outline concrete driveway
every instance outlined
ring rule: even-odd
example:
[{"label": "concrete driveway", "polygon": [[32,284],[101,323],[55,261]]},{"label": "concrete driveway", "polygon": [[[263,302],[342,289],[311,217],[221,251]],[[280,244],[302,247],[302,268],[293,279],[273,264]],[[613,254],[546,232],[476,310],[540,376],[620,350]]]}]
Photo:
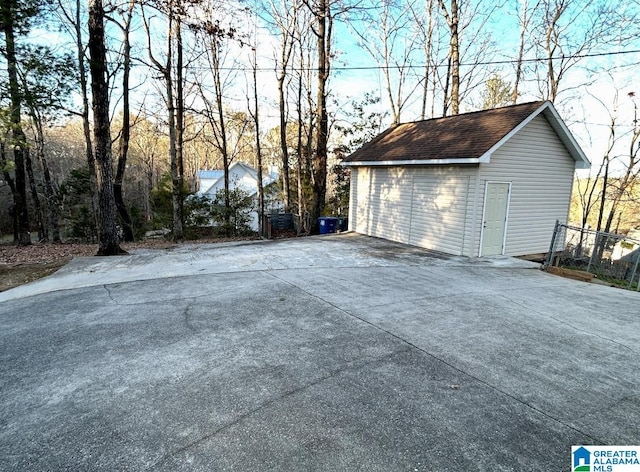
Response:
[{"label": "concrete driveway", "polygon": [[79,258],[52,277],[0,294],[0,471],[62,471],[473,471],[569,470],[572,444],[640,445],[640,294],[556,277],[540,271],[535,265],[506,258],[472,260],[447,256],[371,238],[349,234],[241,244],[182,246],[170,251],[141,251],[119,258]]}]

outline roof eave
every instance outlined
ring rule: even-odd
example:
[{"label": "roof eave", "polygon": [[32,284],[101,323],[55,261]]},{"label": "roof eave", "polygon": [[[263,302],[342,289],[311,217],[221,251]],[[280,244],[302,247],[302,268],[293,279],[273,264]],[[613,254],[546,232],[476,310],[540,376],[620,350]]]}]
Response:
[{"label": "roof eave", "polygon": [[590,161],[573,136],[551,102],[545,102],[545,106],[541,107],[545,115],[563,143],[575,161],[575,169],[587,169],[591,167],[591,163]]},{"label": "roof eave", "polygon": [[479,158],[461,158],[439,159],[400,160],[372,161],[355,161],[341,162],[340,165],[350,167],[390,166],[409,166],[414,165],[418,166],[431,165],[447,165],[476,164],[489,162],[489,155],[487,153]]},{"label": "roof eave", "polygon": [[[528,116],[479,157],[475,158],[418,159],[366,161],[367,160],[345,161],[339,163],[343,166],[351,167],[380,166],[443,165],[476,164],[489,163],[492,154],[532,121],[536,117],[542,113],[550,124],[574,161],[576,169],[588,169],[592,165],[550,101],[545,101],[532,113]],[[375,138],[377,140],[390,130]]]}]

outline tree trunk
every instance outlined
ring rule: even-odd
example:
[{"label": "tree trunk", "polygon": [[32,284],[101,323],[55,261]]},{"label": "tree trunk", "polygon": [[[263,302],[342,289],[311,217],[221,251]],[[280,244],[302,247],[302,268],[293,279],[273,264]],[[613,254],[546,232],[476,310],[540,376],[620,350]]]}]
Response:
[{"label": "tree trunk", "polygon": [[545,34],[545,48],[547,55],[547,99],[554,103],[557,96],[559,86],[558,82],[560,73],[555,70],[554,56],[558,47],[558,22],[566,10],[568,3],[560,2],[553,5],[550,3],[545,4],[545,20],[547,24]]},{"label": "tree trunk", "polygon": [[426,7],[426,12],[428,16],[428,24],[425,41],[425,69],[424,86],[422,95],[421,114],[421,119],[426,120],[426,111],[428,90],[431,61],[433,38],[434,23],[433,14],[433,0],[428,0]]},{"label": "tree trunk", "polygon": [[[297,184],[298,206],[299,231],[306,233],[308,229],[306,223],[306,208],[304,191],[304,187],[306,180],[304,173],[303,158],[303,144],[302,139],[303,123],[302,100],[302,89],[303,85],[302,76],[302,72],[300,70],[298,80],[297,109],[298,119],[297,142]],[[301,59],[303,55],[302,48],[301,49]],[[301,60],[301,67],[304,62],[305,61]]]},{"label": "tree trunk", "polygon": [[17,224],[17,245],[26,246],[31,244],[29,219],[27,203],[25,165],[26,139],[21,124],[21,103],[22,99],[19,85],[14,32],[14,15],[18,14],[16,0],[3,0],[0,7],[0,18],[5,38],[5,55],[9,86],[10,104],[10,120],[12,128],[11,138],[15,167],[14,213]]},{"label": "tree trunk", "polygon": [[51,177],[49,166],[45,155],[44,146],[44,134],[42,120],[36,109],[30,106],[29,114],[33,123],[35,138],[35,144],[34,148],[38,162],[42,166],[44,186],[46,222],[45,226],[47,230],[46,233],[48,237],[47,239],[53,242],[60,242],[58,203],[56,197],[56,192]]},{"label": "tree trunk", "polygon": [[451,33],[451,45],[452,67],[451,99],[452,111],[451,109],[453,115],[457,115],[459,111],[460,66],[459,36],[458,29],[458,23],[459,19],[458,14],[458,5],[457,0],[451,0],[451,16],[452,20]]},{"label": "tree trunk", "polygon": [[231,234],[230,193],[229,170],[229,155],[226,130],[226,126],[223,105],[223,91],[221,78],[220,61],[219,52],[213,43],[211,49],[213,65],[214,86],[218,119],[218,126],[219,132],[218,141],[218,145],[223,161],[224,183],[225,224],[230,236]]},{"label": "tree trunk", "polygon": [[[0,139],[0,167],[2,170],[3,178],[7,183],[10,189],[12,196],[14,196],[14,202],[16,190],[14,181],[7,169],[8,169],[6,160],[5,147],[5,143]],[[18,239],[18,227],[17,218],[14,206],[10,206],[9,211],[12,221],[13,236],[13,240],[17,245]]]},{"label": "tree trunk", "polygon": [[600,204],[599,213],[598,217],[596,230],[601,232],[602,226],[602,222],[604,215],[604,211],[606,200],[606,195],[608,186],[609,174],[609,165],[610,163],[609,156],[605,156],[605,163],[603,180],[603,184],[600,197]]},{"label": "tree trunk", "polygon": [[179,202],[179,187],[180,183],[178,177],[178,170],[179,172],[176,144],[176,129],[175,106],[173,94],[173,82],[171,76],[171,72],[167,72],[165,76],[165,83],[167,98],[169,137],[170,171],[172,180],[172,198],[173,220],[173,232],[172,237],[174,241],[179,241],[183,239],[183,232]]},{"label": "tree trunk", "polygon": [[260,136],[259,119],[258,91],[257,70],[257,54],[256,45],[253,48],[253,62],[254,108],[255,138],[256,139],[257,175],[258,209],[258,230],[260,237],[264,236],[264,230],[263,226],[264,222],[264,197],[262,159],[261,140]]},{"label": "tree trunk", "polygon": [[452,60],[450,55],[447,60],[447,67],[445,80],[445,84],[443,92],[443,107],[442,116],[447,116],[450,103],[449,90],[451,74],[451,64]]},{"label": "tree trunk", "polygon": [[528,13],[528,9],[527,0],[522,0],[522,15],[520,25],[520,30],[518,54],[516,65],[516,72],[511,100],[513,104],[517,103],[519,92],[519,86],[522,76],[523,61],[525,44],[525,37],[527,30],[528,21],[527,17]]},{"label": "tree trunk", "polygon": [[[309,189],[311,194],[305,202],[306,212],[306,217],[305,221],[307,230],[307,233],[311,233],[317,223],[317,219],[314,221],[313,215],[315,206],[314,199],[314,190],[312,180],[312,162],[314,154],[313,151],[313,138],[315,127],[315,121],[316,115],[310,110],[313,110],[313,102],[311,86],[311,77],[309,77],[308,82],[307,101],[309,109],[308,118],[307,131],[305,134],[305,149],[303,162],[304,166],[303,174],[304,182]],[[308,63],[311,64],[310,58]]]},{"label": "tree trunk", "polygon": [[48,163],[44,154],[44,150],[40,148],[38,153],[38,157],[43,170],[44,180],[44,189],[47,202],[48,216],[48,225],[50,232],[50,240],[55,243],[59,243],[61,240],[60,236],[58,204],[54,187],[51,177]]},{"label": "tree trunk", "polygon": [[326,87],[330,71],[331,36],[332,22],[329,0],[319,0],[318,9],[315,13],[318,28],[316,32],[317,38],[318,67],[317,76],[318,80],[317,99],[317,108],[316,151],[314,157],[314,197],[313,226],[317,226],[317,219],[321,216],[324,209],[326,193],[328,129],[327,96]]},{"label": "tree trunk", "polygon": [[175,82],[176,88],[176,144],[175,148],[177,173],[174,185],[173,193],[174,203],[174,220],[179,221],[180,239],[184,239],[184,230],[183,226],[184,218],[184,132],[184,98],[183,61],[183,50],[181,12],[177,12],[175,24],[176,52],[176,78]]},{"label": "tree trunk", "polygon": [[98,198],[98,205],[99,223],[98,227],[99,241],[98,255],[107,256],[125,253],[119,246],[115,218],[116,211],[113,190],[113,183],[110,128],[109,115],[107,73],[106,66],[107,62],[104,38],[104,12],[102,0],[90,0],[88,27],[89,35],[88,46],[90,57],[90,66],[93,107],[95,155]]},{"label": "tree trunk", "polygon": [[175,36],[174,13],[170,8],[169,17],[169,35],[167,41],[167,59],[166,66],[162,69],[165,81],[166,99],[168,115],[169,141],[170,167],[172,182],[172,197],[173,223],[172,240],[179,241],[184,238],[180,200],[181,198],[181,180],[179,177],[179,170],[177,142],[176,107],[173,88],[174,84],[172,72],[173,60],[172,54],[173,48],[173,40]]},{"label": "tree trunk", "polygon": [[32,199],[37,221],[37,225],[38,241],[47,241],[47,232],[44,221],[44,212],[40,200],[33,170],[33,165],[30,153],[28,149],[25,149],[24,157],[26,170],[29,181],[29,185]]},{"label": "tree trunk", "polygon": [[442,11],[449,27],[450,35],[449,53],[450,63],[451,93],[451,113],[456,116],[459,112],[459,97],[460,75],[459,28],[459,13],[458,0],[450,0],[451,10],[449,13],[443,0],[438,0]]},{"label": "tree trunk", "polygon": [[285,65],[283,63],[283,70],[277,78],[279,102],[280,126],[280,141],[282,156],[282,174],[283,190],[285,211],[289,213],[290,205],[290,195],[289,158],[286,127],[287,125],[286,108],[284,89],[285,72],[284,69]]},{"label": "tree trunk", "polygon": [[123,240],[129,242],[134,241],[134,236],[132,222],[123,197],[123,183],[129,149],[130,133],[130,113],[129,90],[129,79],[131,64],[131,47],[129,35],[134,2],[130,2],[129,6],[128,15],[123,28],[124,35],[123,48],[123,118],[122,129],[119,142],[119,151],[117,167],[114,183],[114,197],[117,210],[121,221],[123,233]]},{"label": "tree trunk", "polygon": [[90,109],[88,95],[88,87],[85,60],[84,46],[82,38],[81,0],[76,0],[76,6],[75,17],[73,21],[75,32],[75,38],[77,51],[78,69],[78,77],[81,91],[82,103],[82,111],[83,131],[87,164],[89,172],[92,198],[92,210],[96,228],[99,226],[98,215],[98,196],[96,170],[91,133],[91,125],[89,117]]}]

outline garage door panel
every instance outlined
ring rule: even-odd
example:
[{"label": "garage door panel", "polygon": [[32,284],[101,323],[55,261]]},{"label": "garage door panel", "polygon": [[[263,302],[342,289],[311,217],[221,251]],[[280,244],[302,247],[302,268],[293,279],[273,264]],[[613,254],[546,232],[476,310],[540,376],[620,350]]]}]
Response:
[{"label": "garage door panel", "polygon": [[465,230],[465,219],[468,202],[469,180],[470,175],[455,169],[431,169],[371,168],[366,171],[358,173],[358,194],[364,196],[358,200],[356,231],[373,236],[456,254],[462,253]]},{"label": "garage door panel", "polygon": [[461,253],[465,226],[464,222],[466,211],[469,179],[456,176],[446,177],[434,175],[435,176],[423,176],[415,179],[413,188],[411,228],[409,242],[416,245],[452,253]]},{"label": "garage door panel", "polygon": [[409,237],[410,217],[411,181],[401,169],[379,169],[375,171],[368,203],[370,207],[368,220],[371,224],[366,234],[400,242],[408,243]]}]

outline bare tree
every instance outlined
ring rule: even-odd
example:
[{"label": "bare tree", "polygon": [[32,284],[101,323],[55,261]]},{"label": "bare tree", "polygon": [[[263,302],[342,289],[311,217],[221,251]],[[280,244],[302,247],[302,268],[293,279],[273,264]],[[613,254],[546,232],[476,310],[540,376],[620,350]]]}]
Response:
[{"label": "bare tree", "polygon": [[[385,86],[393,124],[401,123],[401,113],[421,83],[408,84],[408,80],[411,76],[413,57],[418,46],[417,41],[418,37],[412,29],[415,19],[412,2],[406,3],[389,1],[383,3],[378,9],[370,8],[362,8],[362,18],[356,23],[351,25],[369,25],[363,30],[355,26],[354,30],[359,37],[359,45],[380,65],[385,81]],[[427,49],[431,48],[431,39],[433,23],[429,17],[430,25],[426,34]],[[425,82],[430,70],[427,64]],[[427,103],[423,95],[423,104]],[[428,58],[425,63],[430,64]]]},{"label": "bare tree", "polygon": [[143,187],[143,191],[145,196],[143,208],[146,220],[151,220],[152,216],[150,202],[151,191],[159,181],[162,174],[166,169],[166,161],[160,157],[168,155],[168,145],[167,138],[158,127],[156,123],[143,119],[135,126],[131,142],[131,147],[137,157],[144,176]]},{"label": "bare tree", "polygon": [[183,0],[170,0],[166,3],[160,3],[155,7],[165,15],[167,28],[166,41],[166,48],[163,62],[157,58],[154,52],[157,48],[152,43],[152,35],[150,25],[150,19],[143,13],[143,18],[147,34],[148,55],[153,66],[161,75],[164,82],[164,99],[167,111],[167,120],[169,131],[169,149],[170,167],[172,182],[172,199],[173,217],[172,240],[177,241],[184,239],[183,220],[183,178],[182,147],[184,106],[182,100],[183,95],[182,64],[183,50],[182,39],[182,17],[184,13]]},{"label": "bare tree", "polygon": [[[229,169],[231,162],[230,152],[228,143],[226,119],[224,105],[224,85],[222,65],[224,61],[224,53],[221,48],[219,24],[204,30],[206,46],[206,56],[210,72],[212,76],[214,89],[214,95],[213,102],[201,81],[198,85],[201,97],[205,106],[204,114],[210,123],[215,145],[222,157],[224,176],[224,202],[227,210],[230,206],[230,192]],[[230,225],[230,215],[228,210],[225,214],[226,224]]]},{"label": "bare tree", "polygon": [[18,61],[16,51],[16,31],[21,27],[20,23],[37,12],[33,5],[20,5],[17,0],[5,0],[0,5],[0,22],[4,35],[4,47],[2,52],[6,60],[10,100],[10,109],[9,118],[11,125],[11,131],[10,136],[15,166],[15,178],[13,188],[14,210],[17,226],[14,231],[17,237],[16,243],[22,246],[31,245],[29,217],[27,203],[25,165],[25,160],[28,150],[26,137],[22,128],[22,97],[18,75]]},{"label": "bare tree", "polygon": [[530,6],[528,0],[521,0],[518,16],[520,31],[519,35],[518,52],[516,62],[515,78],[511,95],[511,100],[513,104],[516,104],[520,93],[520,84],[523,78],[523,72],[524,56],[527,49],[527,38],[529,33],[530,25],[532,19],[537,9],[540,4],[540,0],[534,2],[533,6]]},{"label": "bare tree", "polygon": [[297,131],[296,136],[297,172],[297,209],[301,232],[307,234],[312,230],[312,223],[309,210],[310,206],[308,191],[311,181],[312,135],[314,124],[314,115],[311,111],[313,104],[311,93],[312,87],[312,48],[309,42],[311,38],[304,34],[311,20],[308,10],[305,16],[301,10],[296,22],[295,27],[297,42],[297,66],[293,71],[297,76],[296,95]]},{"label": "bare tree", "polygon": [[[635,101],[635,93],[629,92],[628,97],[633,105],[633,122],[631,128],[621,122],[620,115],[621,106],[617,91],[611,104],[592,95],[603,107],[609,115],[608,134],[605,147],[601,161],[596,172],[587,178],[576,180],[576,190],[579,200],[581,223],[584,228],[590,223],[595,225],[597,231],[610,232],[616,217],[621,215],[625,211],[623,203],[627,200],[633,200],[632,192],[639,180],[640,174],[639,144],[640,140],[640,129],[637,118],[637,109]],[[597,211],[597,216],[593,214]]]},{"label": "bare tree", "polygon": [[[435,95],[436,91],[435,85],[438,65],[433,59],[436,54],[434,52],[437,48],[437,42],[434,37],[437,29],[437,18],[434,12],[436,0],[426,0],[423,9],[416,8],[417,5],[412,2],[409,3],[414,23],[420,34],[424,56],[424,68],[423,76],[419,79],[418,83],[422,85],[421,108],[420,118],[423,120],[427,118],[427,106],[429,95],[429,87],[432,86],[432,94]],[[432,103],[431,116],[434,112],[433,108],[435,101],[435,96],[433,96],[431,102]]]},{"label": "bare tree", "polygon": [[462,0],[451,0],[449,9],[442,0],[438,1],[447,24],[449,43],[445,79],[441,85],[443,93],[443,115],[459,113],[461,105],[470,93],[483,86],[495,71],[485,66],[488,61],[495,56],[496,52],[488,26],[490,21],[502,6],[500,2],[489,2]]},{"label": "bare tree", "polygon": [[45,239],[55,242],[60,242],[58,205],[56,199],[56,193],[49,166],[45,153],[44,119],[43,119],[40,108],[29,106],[29,113],[33,130],[35,143],[34,147],[34,151],[43,171],[44,191],[47,204],[47,229],[44,235]]},{"label": "bare tree", "polygon": [[114,196],[117,210],[122,224],[123,236],[123,241],[134,241],[134,236],[132,222],[124,200],[123,191],[123,184],[129,150],[129,144],[131,133],[130,104],[130,82],[131,60],[131,48],[130,33],[135,3],[133,0],[130,0],[126,9],[123,23],[116,22],[122,31],[123,37],[122,53],[123,71],[122,79],[123,107],[122,113],[123,119],[118,146],[118,156],[116,174],[114,182]]},{"label": "bare tree", "polygon": [[[637,106],[634,100],[634,117],[632,129],[625,137],[628,141],[626,148],[626,152],[620,157],[624,169],[620,177],[612,181],[612,191],[610,197],[610,208],[604,229],[605,232],[610,232],[615,215],[620,211],[620,204],[628,193],[636,184],[640,175],[640,161],[639,157],[640,147],[640,128],[637,117]],[[632,91],[628,96],[633,99],[635,95]]]},{"label": "bare tree", "polygon": [[[460,99],[459,95],[460,91],[460,55],[459,32],[459,9],[458,0],[450,0],[450,8],[448,9],[443,0],[438,0],[439,5],[446,20],[450,32],[448,72],[446,78],[446,83],[444,97],[443,116],[446,116],[450,104],[451,108],[451,114],[456,115],[459,113],[459,109]],[[449,96],[449,78],[451,81],[451,91]]]},{"label": "bare tree", "polygon": [[[257,210],[258,216],[258,232],[260,236],[264,236],[264,213],[265,207],[263,181],[263,172],[262,151],[260,129],[258,90],[258,84],[257,71],[258,67],[257,52],[257,35],[254,34],[252,50],[252,63],[253,95],[253,109],[250,113],[252,119],[254,123],[255,135],[256,158],[257,178],[257,184],[258,206]],[[247,106],[251,110],[251,105]]]},{"label": "bare tree", "polygon": [[327,103],[327,85],[331,71],[332,38],[334,17],[331,0],[316,0],[312,3],[306,3],[314,18],[314,24],[311,29],[316,38],[317,64],[317,86],[315,151],[313,159],[313,178],[314,202],[312,216],[314,222],[321,216],[324,208],[326,195],[328,147],[329,133]]},{"label": "bare tree", "polygon": [[276,30],[280,40],[280,48],[276,60],[276,75],[278,91],[280,126],[280,145],[282,156],[282,173],[283,191],[285,211],[289,211],[291,198],[289,167],[289,150],[287,136],[287,128],[288,116],[287,109],[286,82],[288,75],[288,68],[293,52],[296,39],[295,34],[295,27],[299,15],[301,3],[297,0],[293,2],[281,1],[278,5],[272,0],[270,4],[271,16],[276,26]]},{"label": "bare tree", "polygon": [[86,49],[83,38],[83,30],[81,0],[75,0],[74,11],[68,11],[67,7],[62,0],[58,0],[58,7],[56,10],[63,20],[62,24],[67,30],[73,38],[75,43],[77,62],[77,76],[80,87],[80,91],[82,102],[82,106],[79,113],[74,111],[73,113],[78,114],[82,117],[84,144],[86,160],[90,178],[90,183],[92,190],[92,205],[93,213],[96,218],[96,226],[100,225],[97,219],[99,205],[98,198],[96,168],[91,132],[89,94],[89,89],[86,66]]},{"label": "bare tree", "polygon": [[555,102],[562,89],[562,85],[569,70],[582,61],[584,57],[597,51],[603,46],[614,42],[619,46],[626,43],[635,33],[631,29],[627,31],[620,30],[620,24],[634,23],[638,13],[633,11],[630,17],[620,1],[594,2],[586,0],[540,0],[538,11],[541,16],[538,21],[536,35],[540,39],[536,45],[543,52],[545,59],[544,67],[539,72],[539,80],[541,97]]},{"label": "bare tree", "polygon": [[125,252],[119,247],[115,218],[116,211],[113,190],[113,184],[109,111],[109,97],[106,66],[107,62],[104,33],[104,19],[105,15],[102,0],[89,0],[89,16],[88,27],[89,31],[88,46],[90,57],[90,64],[94,127],[94,133],[98,204],[98,226],[99,242],[98,255],[105,256],[121,254]]},{"label": "bare tree", "polygon": [[[31,130],[30,153],[27,153],[25,161],[31,189],[33,202],[38,218],[39,240],[60,242],[60,235],[58,224],[58,201],[54,182],[51,176],[49,164],[45,151],[45,127],[61,119],[61,112],[69,102],[71,94],[75,72],[71,57],[66,55],[60,56],[47,47],[41,46],[27,49],[30,59],[22,63],[19,71],[25,108]],[[35,156],[36,160],[40,165],[41,177],[36,179],[31,156]],[[41,187],[44,191],[44,199],[40,199]]]}]

